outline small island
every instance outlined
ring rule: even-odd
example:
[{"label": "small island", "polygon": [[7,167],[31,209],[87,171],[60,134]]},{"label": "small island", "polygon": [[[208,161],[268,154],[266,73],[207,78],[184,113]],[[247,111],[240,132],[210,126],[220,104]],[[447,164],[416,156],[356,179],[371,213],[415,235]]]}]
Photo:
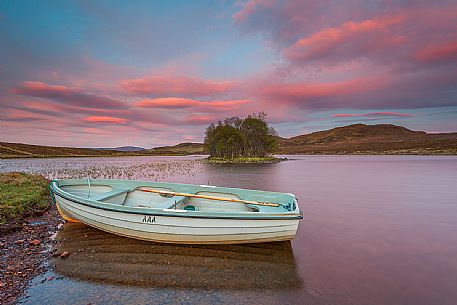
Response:
[{"label": "small island", "polygon": [[210,163],[222,164],[227,163],[277,163],[284,159],[277,158],[272,155],[276,150],[278,146],[277,139],[277,133],[274,128],[270,127],[266,119],[266,113],[260,112],[261,113],[249,115],[245,118],[234,117],[226,118],[223,122],[219,121],[217,125],[213,124],[209,125],[206,130],[204,144],[209,154],[208,161]]}]

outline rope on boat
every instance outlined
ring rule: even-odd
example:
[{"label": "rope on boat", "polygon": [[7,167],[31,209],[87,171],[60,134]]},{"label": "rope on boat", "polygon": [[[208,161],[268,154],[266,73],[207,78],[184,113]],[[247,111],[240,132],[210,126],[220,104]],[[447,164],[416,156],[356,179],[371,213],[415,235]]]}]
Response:
[{"label": "rope on boat", "polygon": [[277,203],[264,202],[245,200],[240,199],[228,198],[212,196],[193,194],[187,193],[183,193],[167,191],[162,190],[146,189],[139,188],[138,190],[145,192],[155,193],[163,195],[179,196],[196,198],[214,200],[223,201],[236,202],[240,203],[257,205],[268,206],[277,207],[281,205]]}]

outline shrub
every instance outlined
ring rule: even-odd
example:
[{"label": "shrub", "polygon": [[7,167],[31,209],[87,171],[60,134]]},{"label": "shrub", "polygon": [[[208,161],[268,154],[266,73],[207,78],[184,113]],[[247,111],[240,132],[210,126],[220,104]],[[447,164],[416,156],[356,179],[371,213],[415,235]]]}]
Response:
[{"label": "shrub", "polygon": [[277,147],[276,132],[273,127],[269,127],[265,113],[261,113],[249,115],[247,118],[243,119],[236,117],[226,118],[223,122],[219,121],[217,125],[212,124],[207,127],[205,135],[205,144],[211,157],[219,157],[231,159],[242,157],[264,157],[269,155],[274,152]]}]

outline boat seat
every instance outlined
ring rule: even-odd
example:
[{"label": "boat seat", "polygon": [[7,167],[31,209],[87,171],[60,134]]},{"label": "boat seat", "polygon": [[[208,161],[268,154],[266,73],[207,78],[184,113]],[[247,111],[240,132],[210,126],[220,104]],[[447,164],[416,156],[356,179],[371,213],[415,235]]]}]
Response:
[{"label": "boat seat", "polygon": [[125,188],[120,188],[118,189],[114,189],[111,191],[96,195],[90,197],[90,199],[97,201],[101,201],[107,199],[123,194],[130,191],[130,189]]},{"label": "boat seat", "polygon": [[278,213],[279,212],[284,212],[280,210],[286,210],[281,206],[277,207],[267,206],[257,205],[253,205],[249,204],[250,207],[257,209],[259,213],[274,214]]},{"label": "boat seat", "polygon": [[174,196],[172,197],[167,199],[161,202],[157,203],[155,203],[151,206],[150,206],[151,208],[166,209],[173,208],[176,202],[177,205],[187,197],[181,196]]}]

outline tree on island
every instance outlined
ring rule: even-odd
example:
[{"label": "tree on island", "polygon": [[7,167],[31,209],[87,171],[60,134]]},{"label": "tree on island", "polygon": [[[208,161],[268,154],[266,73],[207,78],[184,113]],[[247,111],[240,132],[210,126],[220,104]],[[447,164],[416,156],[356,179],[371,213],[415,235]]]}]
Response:
[{"label": "tree on island", "polygon": [[273,127],[269,127],[266,117],[266,113],[260,112],[261,113],[249,115],[243,119],[236,117],[225,118],[224,122],[220,121],[216,124],[209,125],[206,130],[204,142],[211,157],[215,157],[228,159],[232,159],[242,157],[265,157],[272,154],[277,147],[276,132]]}]

